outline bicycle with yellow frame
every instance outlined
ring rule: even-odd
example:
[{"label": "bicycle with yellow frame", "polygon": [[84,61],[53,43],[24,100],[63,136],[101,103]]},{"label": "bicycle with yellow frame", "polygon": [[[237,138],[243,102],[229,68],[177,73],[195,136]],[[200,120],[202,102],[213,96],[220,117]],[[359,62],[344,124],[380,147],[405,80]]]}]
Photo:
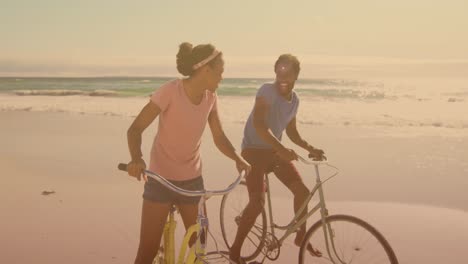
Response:
[{"label": "bicycle with yellow frame", "polygon": [[[210,232],[208,228],[209,224],[205,211],[205,203],[208,198],[215,196],[222,196],[229,193],[239,185],[245,175],[245,172],[240,173],[236,180],[225,189],[221,190],[200,190],[192,191],[183,189],[176,186],[164,178],[157,174],[145,169],[145,175],[157,181],[170,190],[185,196],[194,197],[199,197],[197,223],[189,227],[182,242],[177,260],[175,254],[175,236],[176,222],[173,215],[176,211],[175,205],[171,209],[168,218],[164,228],[162,243],[152,264],[191,264],[214,263],[232,263],[229,259],[229,255],[227,251],[220,251],[215,238]],[[214,240],[216,251],[206,252],[207,248],[207,233]],[[190,247],[188,242],[194,233],[197,238],[194,245]],[[118,165],[119,170],[127,171],[127,164],[122,163]]]}]

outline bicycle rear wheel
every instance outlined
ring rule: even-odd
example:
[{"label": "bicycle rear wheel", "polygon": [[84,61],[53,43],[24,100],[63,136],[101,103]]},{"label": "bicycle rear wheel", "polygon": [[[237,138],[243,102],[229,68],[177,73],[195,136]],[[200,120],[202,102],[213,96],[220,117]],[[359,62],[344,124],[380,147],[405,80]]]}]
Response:
[{"label": "bicycle rear wheel", "polygon": [[[227,247],[230,249],[232,244],[234,241],[243,211],[248,203],[249,199],[248,191],[245,182],[241,182],[238,187],[231,192],[223,196],[220,211],[220,219],[222,235]],[[263,248],[267,231],[267,222],[265,210],[263,209],[261,213],[257,218],[255,223],[244,242],[241,252],[241,256],[243,259],[248,261],[253,259],[258,256]]]},{"label": "bicycle rear wheel", "polygon": [[[331,230],[336,251],[333,250],[330,241],[330,235],[328,237],[330,248],[330,257],[327,253],[322,221],[320,220],[313,225],[308,231],[302,243],[299,254],[299,264],[311,263],[318,264],[342,263],[367,264],[371,263],[376,264],[398,264],[398,261],[393,250],[383,235],[368,223],[356,217],[344,215],[333,215],[326,218],[326,222]],[[317,257],[313,256],[308,252],[307,247],[309,243],[316,249],[322,253],[322,257]]]}]

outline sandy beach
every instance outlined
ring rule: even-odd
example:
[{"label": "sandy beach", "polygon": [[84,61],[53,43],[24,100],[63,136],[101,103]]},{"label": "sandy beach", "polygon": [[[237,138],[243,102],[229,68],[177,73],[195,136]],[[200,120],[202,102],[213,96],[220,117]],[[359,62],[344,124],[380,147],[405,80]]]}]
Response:
[{"label": "sandy beach", "polygon": [[[131,162],[126,131],[150,99],[164,111],[163,132],[156,143],[155,167],[171,178],[196,176],[194,153],[202,128],[196,120],[216,108],[225,133],[240,154],[246,124],[259,95],[271,108],[267,111],[267,125],[275,132],[287,124],[294,141],[304,143],[296,134],[291,120],[295,120],[300,136],[315,148],[323,149],[331,167],[321,166],[320,171],[328,215],[350,215],[370,224],[388,240],[400,264],[466,264],[468,245],[468,1],[269,1],[25,1],[1,1],[0,17],[0,264],[129,264],[135,262],[139,242],[144,183],[117,169],[118,164]],[[320,259],[309,256],[303,263],[330,264],[338,254],[349,264],[379,264],[385,249],[369,235],[377,233],[343,221],[346,216],[331,224],[330,237],[336,237],[335,254],[327,254],[325,232],[312,234],[311,246],[324,254]],[[234,162],[223,155],[214,144],[210,128],[206,124],[201,143],[202,173],[205,188],[211,190],[225,189],[239,176]],[[286,227],[294,228],[294,205],[306,192],[302,186],[294,185],[295,197],[272,173],[269,179],[274,221],[269,222],[265,245],[272,245],[271,227],[278,227],[275,237],[282,239]],[[220,219],[222,197],[211,197],[206,204],[213,239],[208,240],[208,251],[215,251],[216,244],[226,253]],[[300,262],[294,233],[282,241],[278,261],[262,261],[266,250],[251,264],[266,263],[293,264]],[[147,166],[159,122],[158,118],[143,132],[142,153]],[[314,166],[295,161],[305,185],[312,190],[317,182]],[[235,221],[250,196],[236,194],[228,219]],[[182,218],[176,214],[176,253],[185,233]],[[309,154],[292,143],[285,130],[280,141],[304,158]],[[255,135],[259,126],[247,127],[247,141],[252,146],[261,146]],[[133,156],[139,154],[133,143],[140,130],[136,127],[129,132]],[[148,262],[150,250],[142,245],[137,262]],[[321,221],[318,210],[307,220],[307,229]],[[237,230],[236,223],[230,222],[227,241]],[[314,209],[319,199],[318,191],[307,208]],[[155,107],[148,106],[143,120],[154,113]],[[210,124],[218,132],[216,120]]]},{"label": "sandy beach", "polygon": [[[117,163],[127,161],[126,129],[132,121],[132,117],[91,114],[17,111],[2,111],[0,115],[1,124],[0,141],[0,165],[2,169],[3,188],[0,194],[2,217],[0,228],[1,263],[132,263],[138,242],[141,197],[143,184],[116,170]],[[401,263],[452,263],[462,261],[468,241],[468,198],[465,192],[468,186],[468,136],[442,136],[433,131],[422,137],[416,133],[401,133],[397,136],[389,136],[385,131],[373,128],[301,125],[300,129],[312,142],[326,150],[331,162],[341,170],[340,175],[326,184],[325,190],[330,212],[353,214],[370,222],[386,236],[394,248]],[[234,165],[216,150],[207,129],[203,141],[204,177],[208,188],[223,188],[235,177]],[[291,195],[273,178],[273,187],[275,207],[292,211]],[[212,231],[222,244],[219,228],[218,213],[220,199],[213,199],[208,202]],[[240,143],[243,125],[235,122],[225,122],[226,133],[236,145]],[[289,240],[283,247],[279,263],[297,259],[298,251]],[[143,153],[148,154],[156,128],[155,124],[145,133]],[[298,165],[305,180],[310,187],[314,180],[309,167]],[[49,195],[42,195],[42,191],[55,191]],[[178,237],[182,237],[183,229],[178,229]],[[285,221],[283,214],[277,219]]]}]

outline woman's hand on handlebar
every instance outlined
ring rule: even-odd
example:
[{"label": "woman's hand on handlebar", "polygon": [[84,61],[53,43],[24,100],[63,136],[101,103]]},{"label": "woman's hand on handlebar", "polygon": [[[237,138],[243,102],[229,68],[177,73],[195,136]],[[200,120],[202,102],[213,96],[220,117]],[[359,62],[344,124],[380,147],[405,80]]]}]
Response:
[{"label": "woman's hand on handlebar", "polygon": [[247,175],[249,174],[251,170],[251,166],[246,160],[239,156],[236,161],[236,167],[239,173],[242,173],[240,172],[245,171],[245,175]]},{"label": "woman's hand on handlebar", "polygon": [[144,172],[146,168],[146,165],[143,159],[140,158],[140,159],[130,161],[127,166],[127,170],[129,175],[138,179],[138,181],[140,181],[142,176],[143,176],[144,180],[147,181],[147,179]]}]

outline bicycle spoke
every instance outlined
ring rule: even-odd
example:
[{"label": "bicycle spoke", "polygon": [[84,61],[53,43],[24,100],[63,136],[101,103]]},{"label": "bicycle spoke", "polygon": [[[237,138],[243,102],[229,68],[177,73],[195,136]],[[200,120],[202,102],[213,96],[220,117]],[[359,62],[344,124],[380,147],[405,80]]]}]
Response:
[{"label": "bicycle spoke", "polygon": [[[379,264],[377,263],[393,264],[397,263],[391,256],[393,252],[386,241],[381,242],[382,236],[366,223],[353,217],[345,216],[334,216],[326,219],[332,219],[328,222],[335,236],[333,237],[329,233],[330,245],[330,257],[328,255],[321,222],[316,223],[313,227],[314,229],[308,232],[308,235],[303,243],[302,247],[310,243],[317,249],[321,251],[323,255],[321,258],[311,256],[304,248],[301,248],[301,263],[312,263],[317,264],[340,263],[340,260],[347,264]],[[334,251],[332,247],[331,238],[336,249]]]},{"label": "bicycle spoke", "polygon": [[[220,214],[221,225],[221,229],[224,241],[229,249],[235,238],[239,224],[242,218],[243,212],[248,203],[248,192],[245,184],[242,184],[231,193],[223,197]],[[260,253],[263,247],[264,239],[263,237],[266,236],[266,216],[264,210],[256,220],[251,230],[248,234],[242,248],[242,257],[249,259],[252,259]]]}]

